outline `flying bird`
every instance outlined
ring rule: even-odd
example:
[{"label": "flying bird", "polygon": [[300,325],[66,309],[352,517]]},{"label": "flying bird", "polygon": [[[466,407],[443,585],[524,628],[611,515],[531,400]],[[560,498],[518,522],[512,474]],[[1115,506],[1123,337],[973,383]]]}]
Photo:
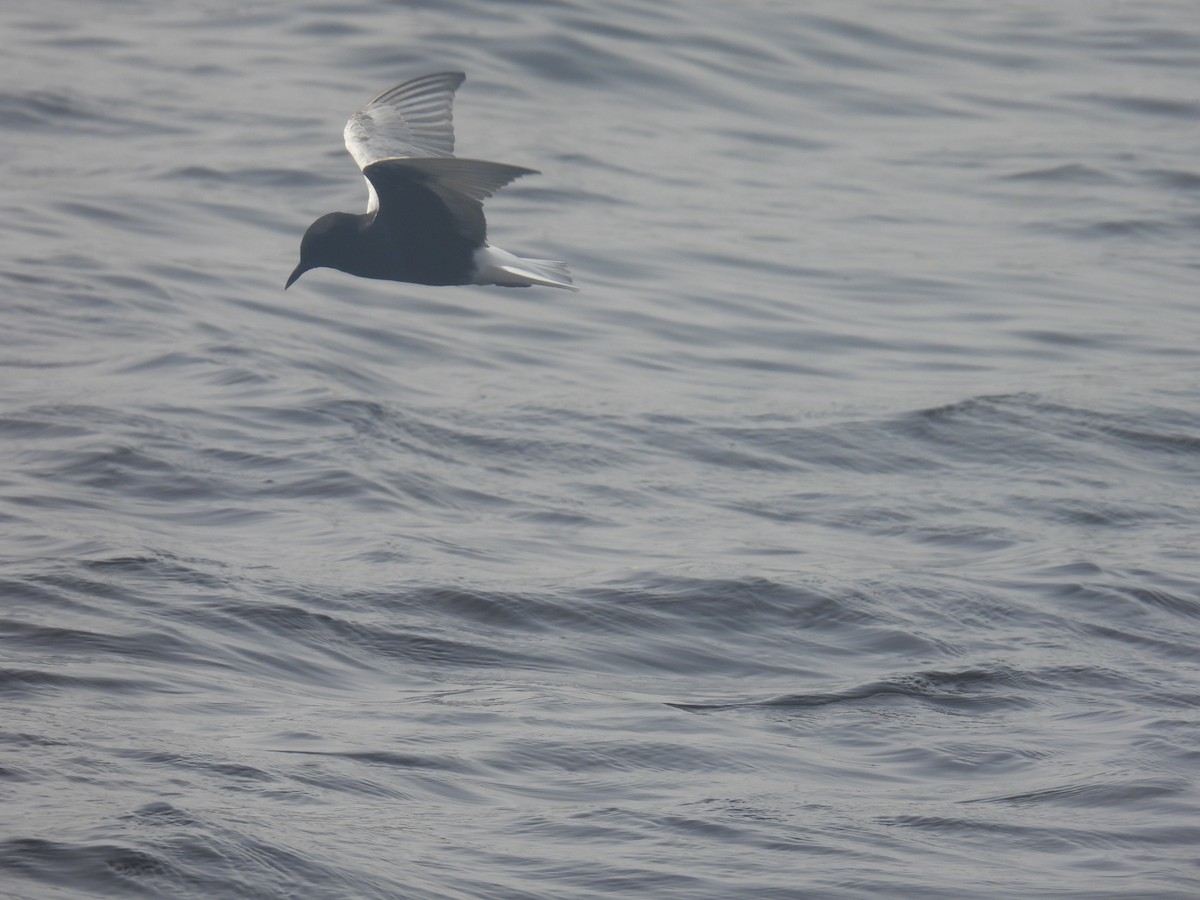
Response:
[{"label": "flying bird", "polygon": [[344,130],[344,144],[367,180],[368,201],[366,214],[328,213],[311,224],[301,240],[300,261],[285,283],[285,290],[309,269],[328,267],[361,277],[434,285],[492,284],[513,287],[537,285],[576,290],[565,262],[523,258],[488,244],[482,202],[508,183],[537,170],[480,160],[455,158],[452,112],[453,93],[465,79],[464,73],[448,72],[421,76],[402,83],[378,95],[349,119]]}]

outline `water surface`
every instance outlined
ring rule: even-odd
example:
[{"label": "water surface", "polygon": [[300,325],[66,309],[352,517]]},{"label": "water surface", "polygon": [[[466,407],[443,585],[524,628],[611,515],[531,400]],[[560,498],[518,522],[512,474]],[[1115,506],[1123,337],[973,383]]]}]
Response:
[{"label": "water surface", "polygon": [[[1197,280],[1200,17],[1189,3],[893,4],[544,3],[83,5],[58,1],[5,7],[0,124],[6,137],[0,205],[0,442],[0,887],[12,898],[87,897],[1192,897],[1197,894],[1200,458]],[[340,142],[345,117],[380,90],[416,73],[466,70],[455,106],[459,154],[541,169],[488,203],[490,236],[512,252],[569,260],[583,292],[428,287],[360,280],[322,269],[283,294],[306,225],[325,211],[361,209],[365,186]]]}]

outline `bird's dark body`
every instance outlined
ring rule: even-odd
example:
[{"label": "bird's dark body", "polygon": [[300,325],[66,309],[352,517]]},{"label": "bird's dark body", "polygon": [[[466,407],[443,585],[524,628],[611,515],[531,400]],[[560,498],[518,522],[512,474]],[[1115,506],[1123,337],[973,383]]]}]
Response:
[{"label": "bird's dark body", "polygon": [[475,268],[474,253],[482,243],[482,234],[478,240],[464,232],[443,200],[428,185],[426,176],[385,160],[368,167],[367,174],[380,197],[380,210],[364,230],[377,233],[370,241],[381,241],[402,273],[369,276],[433,285],[469,284]]}]

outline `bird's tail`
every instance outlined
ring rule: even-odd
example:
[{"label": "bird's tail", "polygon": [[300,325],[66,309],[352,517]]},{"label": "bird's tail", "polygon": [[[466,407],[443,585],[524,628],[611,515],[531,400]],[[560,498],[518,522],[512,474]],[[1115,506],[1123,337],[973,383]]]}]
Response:
[{"label": "bird's tail", "polygon": [[520,266],[513,267],[513,273],[526,277],[533,283],[545,286],[556,287],[577,291],[568,267],[565,262],[554,260],[522,258],[518,258]]},{"label": "bird's tail", "polygon": [[479,284],[495,284],[505,286],[521,286],[540,285],[578,291],[566,263],[554,260],[522,258],[495,247],[483,246],[476,254],[477,271],[474,281]]}]

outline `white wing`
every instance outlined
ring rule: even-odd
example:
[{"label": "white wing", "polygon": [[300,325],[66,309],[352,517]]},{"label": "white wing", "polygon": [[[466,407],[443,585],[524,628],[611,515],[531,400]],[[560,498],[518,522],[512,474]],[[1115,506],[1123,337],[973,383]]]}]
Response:
[{"label": "white wing", "polygon": [[454,92],[466,76],[456,71],[422,76],[402,83],[380,94],[350,118],[344,130],[345,145],[361,169],[380,159],[414,157],[452,157],[454,145],[452,103]]}]

